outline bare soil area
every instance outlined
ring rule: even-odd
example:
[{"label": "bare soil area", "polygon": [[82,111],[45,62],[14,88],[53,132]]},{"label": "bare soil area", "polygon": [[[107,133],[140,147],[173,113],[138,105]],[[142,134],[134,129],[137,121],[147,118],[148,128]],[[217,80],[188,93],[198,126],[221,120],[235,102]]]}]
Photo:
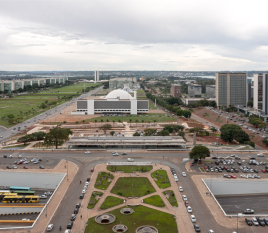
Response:
[{"label": "bare soil area", "polygon": [[[229,121],[225,118],[203,107],[198,107],[200,108],[195,108],[193,114],[207,121],[216,125],[220,128],[222,126],[227,123],[230,124],[235,124],[231,121]],[[263,138],[257,134],[255,134],[250,131],[246,129],[242,128],[245,132],[249,134],[251,138],[251,141],[255,142],[256,145],[264,149],[267,149],[263,143],[261,142]]]}]

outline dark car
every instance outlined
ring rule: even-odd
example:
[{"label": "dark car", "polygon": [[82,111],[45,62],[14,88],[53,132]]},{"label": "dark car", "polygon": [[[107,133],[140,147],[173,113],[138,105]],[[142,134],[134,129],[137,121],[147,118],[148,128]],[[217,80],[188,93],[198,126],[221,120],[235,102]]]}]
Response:
[{"label": "dark car", "polygon": [[216,157],[212,157],[212,159],[219,159]]},{"label": "dark car", "polygon": [[84,198],[84,194],[81,194],[79,198],[79,199],[83,199]]},{"label": "dark car", "polygon": [[251,160],[255,160],[257,158],[253,157],[250,157]]},{"label": "dark car", "polygon": [[67,229],[72,229],[73,225],[73,222],[69,222],[67,225]]},{"label": "dark car", "polygon": [[200,227],[196,224],[194,224],[195,233],[196,232],[201,232]]},{"label": "dark car", "polygon": [[238,173],[239,173],[239,170],[238,169],[234,169],[235,172]]},{"label": "dark car", "polygon": [[44,166],[42,165],[39,166],[40,169],[44,169]]},{"label": "dark car", "polygon": [[258,173],[258,170],[256,169],[253,170],[255,171],[253,172]]},{"label": "dark car", "polygon": [[90,180],[90,178],[87,178],[88,183]]},{"label": "dark car", "polygon": [[266,218],[263,219],[267,226],[268,226],[268,219]]},{"label": "dark car", "polygon": [[70,221],[74,221],[76,218],[76,214],[72,214],[70,219],[72,220]]},{"label": "dark car", "polygon": [[3,158],[7,158],[7,155],[4,155]]},{"label": "dark car", "polygon": [[259,217],[257,217],[257,221],[259,222],[259,225],[264,226],[265,226],[265,223],[263,219]]},{"label": "dark car", "polygon": [[249,218],[245,218],[245,223],[246,221],[247,225],[252,226],[252,222]]},{"label": "dark car", "polygon": [[8,169],[11,169],[11,167],[9,166],[5,167]]},{"label": "dark car", "polygon": [[78,214],[79,208],[75,208],[74,210],[74,214]]},{"label": "dark car", "polygon": [[79,209],[81,206],[80,202],[79,204],[78,202],[76,205],[76,209],[77,207]]},{"label": "dark car", "polygon": [[43,159],[38,159],[39,162],[43,161],[41,160]]}]

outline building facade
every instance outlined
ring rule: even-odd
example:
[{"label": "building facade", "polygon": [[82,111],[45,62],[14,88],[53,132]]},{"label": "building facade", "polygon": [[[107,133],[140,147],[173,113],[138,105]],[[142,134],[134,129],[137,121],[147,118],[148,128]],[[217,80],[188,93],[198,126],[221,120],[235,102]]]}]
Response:
[{"label": "building facade", "polygon": [[206,98],[215,98],[216,92],[216,85],[206,85]]},{"label": "building facade", "polygon": [[190,84],[192,85],[188,85],[188,93],[189,97],[196,98],[200,98],[202,94],[202,90],[201,85],[195,84]]},{"label": "building facade", "polygon": [[229,107],[231,104],[231,106],[235,106],[239,105],[242,106],[246,106],[247,104],[247,74],[245,73],[216,73],[216,102],[218,107],[223,106]]},{"label": "building facade", "polygon": [[263,73],[261,74],[255,74],[254,77],[254,87],[253,106],[254,110],[259,111],[264,114],[267,115],[268,113],[268,73]]},{"label": "building facade", "polygon": [[181,91],[182,89],[181,85],[177,84],[172,84],[171,87],[170,91],[170,95],[174,97],[181,97],[181,93],[182,95]]},{"label": "building facade", "polygon": [[71,113],[74,114],[82,114],[93,115],[98,113],[101,114],[106,113],[115,114],[131,114],[135,115],[139,113],[148,113],[149,109],[149,104],[148,100],[137,100],[136,95],[136,90],[133,97],[127,92],[123,90],[119,89],[111,92],[104,98],[97,99],[77,100],[77,108],[76,112]]},{"label": "building facade", "polygon": [[126,83],[130,89],[135,89],[137,88],[136,84],[137,86],[137,78],[133,77],[134,78],[118,78],[110,79],[109,82],[109,88],[110,90],[119,89],[123,89]]},{"label": "building facade", "polygon": [[98,82],[99,82],[99,71],[97,70],[96,69],[94,79],[95,83]]}]

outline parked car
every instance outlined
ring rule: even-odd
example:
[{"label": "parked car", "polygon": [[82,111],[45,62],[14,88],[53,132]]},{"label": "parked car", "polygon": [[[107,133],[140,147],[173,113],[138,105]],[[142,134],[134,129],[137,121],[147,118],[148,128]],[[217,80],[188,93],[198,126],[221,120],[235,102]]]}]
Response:
[{"label": "parked car", "polygon": [[266,218],[263,219],[267,226],[268,226],[268,219]]},{"label": "parked car", "polygon": [[249,218],[245,218],[245,223],[246,221],[247,225],[252,226],[252,222]]},{"label": "parked car", "polygon": [[87,178],[87,182],[91,181],[90,180],[90,178]]},{"label": "parked car", "polygon": [[201,232],[200,227],[196,224],[194,224],[195,233],[196,232]]},{"label": "parked car", "polygon": [[14,164],[12,167],[13,169],[17,169],[17,168]]},{"label": "parked car", "polygon": [[183,192],[183,189],[180,185],[179,187],[179,191],[182,192]]},{"label": "parked car", "polygon": [[192,209],[191,206],[187,206],[187,211],[188,213],[192,213]]},{"label": "parked car", "polygon": [[28,167],[24,166],[23,167],[24,169],[28,169]]},{"label": "parked car", "polygon": [[184,172],[182,172],[182,176],[185,177],[186,177],[186,173]]},{"label": "parked car", "polygon": [[196,219],[194,215],[191,215],[190,217],[192,222],[195,223],[196,221]]},{"label": "parked car", "polygon": [[120,155],[128,155],[126,154],[128,153],[124,152]]},{"label": "parked car", "polygon": [[189,202],[187,201],[184,202],[186,207],[190,206]]},{"label": "parked car", "polygon": [[259,226],[259,224],[256,218],[254,217],[253,216],[252,221],[253,225],[255,226]]},{"label": "parked car", "polygon": [[83,199],[84,198],[84,194],[82,193],[79,197],[79,199]]},{"label": "parked car", "polygon": [[44,169],[44,166],[42,165],[39,166],[40,169]]},{"label": "parked car", "polygon": [[67,225],[67,229],[72,229],[73,225],[73,222],[69,222]]},{"label": "parked car", "polygon": [[74,210],[74,214],[78,214],[79,208],[75,208]]},{"label": "parked car", "polygon": [[265,226],[265,223],[263,219],[259,217],[257,217],[257,221],[258,221],[260,226]]},{"label": "parked car", "polygon": [[183,201],[187,201],[187,199],[186,195],[182,195],[182,197]]},{"label": "parked car", "polygon": [[75,220],[77,215],[76,214],[72,214],[70,220],[73,221]]},{"label": "parked car", "polygon": [[52,230],[54,226],[53,224],[49,224],[47,227],[47,231],[49,232],[52,231]]},{"label": "parked car", "polygon": [[89,171],[93,172],[94,170],[94,168],[90,168],[92,169]]}]

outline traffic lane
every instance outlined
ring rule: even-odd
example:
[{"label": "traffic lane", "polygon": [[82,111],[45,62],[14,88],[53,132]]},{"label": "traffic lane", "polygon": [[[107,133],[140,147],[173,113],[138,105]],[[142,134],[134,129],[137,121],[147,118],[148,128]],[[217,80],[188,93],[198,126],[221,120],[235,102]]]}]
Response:
[{"label": "traffic lane", "polygon": [[1,220],[19,220],[26,219],[35,220],[38,216],[40,214],[21,214],[17,215],[1,215]]},{"label": "traffic lane", "polygon": [[242,213],[246,209],[253,209],[256,215],[257,214],[267,214],[268,212],[268,199],[267,195],[244,195],[242,196],[233,196],[217,197],[216,195],[216,198],[226,213],[227,214],[233,214]]}]

